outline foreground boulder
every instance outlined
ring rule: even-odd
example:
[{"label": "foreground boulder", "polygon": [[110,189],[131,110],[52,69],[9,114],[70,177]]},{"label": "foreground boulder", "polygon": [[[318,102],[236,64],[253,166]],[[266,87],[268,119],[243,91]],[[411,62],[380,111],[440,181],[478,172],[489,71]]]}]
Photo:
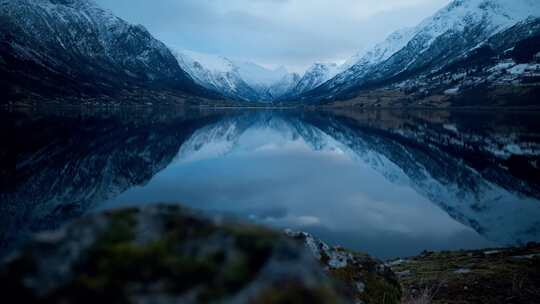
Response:
[{"label": "foreground boulder", "polygon": [[[93,215],[71,224],[56,232],[37,235],[33,241],[8,259],[0,269],[0,290],[5,298],[19,299],[21,303],[149,303],[335,303],[360,302],[367,294],[376,298],[379,291],[391,285],[380,272],[377,264],[363,265],[353,254],[347,255],[347,266],[324,269],[302,242],[270,230],[217,217],[209,218],[177,206],[163,206],[127,209]],[[396,303],[391,297],[385,298],[380,297],[368,303]],[[333,280],[327,273],[337,276],[340,280]]]}]

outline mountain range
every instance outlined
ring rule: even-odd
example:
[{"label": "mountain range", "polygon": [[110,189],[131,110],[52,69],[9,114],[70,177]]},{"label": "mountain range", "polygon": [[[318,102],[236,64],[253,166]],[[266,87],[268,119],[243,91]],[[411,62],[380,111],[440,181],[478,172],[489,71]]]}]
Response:
[{"label": "mountain range", "polygon": [[91,0],[0,0],[0,88],[4,93],[4,102],[12,100],[29,100],[43,98],[62,101],[71,98],[81,101],[96,99],[119,100],[132,97],[163,101],[173,99],[180,103],[194,96],[203,98],[220,99],[220,95],[195,83],[187,73],[181,69],[172,53],[163,43],[156,39],[141,25],[132,25],[101,8]]},{"label": "mountain range", "polygon": [[[416,27],[395,32],[384,41],[373,48],[357,55],[349,63],[350,67],[329,81],[311,91],[298,96],[298,100],[308,102],[329,102],[337,100],[353,100],[360,104],[377,105],[384,105],[386,99],[402,99],[405,103],[413,101],[440,104],[457,95],[465,95],[478,88],[500,88],[505,93],[504,86],[520,87],[533,98],[538,95],[538,86],[540,71],[539,59],[540,45],[539,19],[540,15],[540,2],[533,0],[455,0],[432,16],[425,20]],[[501,70],[513,76],[500,75]]]},{"label": "mountain range", "polygon": [[29,100],[44,97],[60,102],[70,96],[82,102],[101,99],[123,101],[138,98],[155,101],[171,100],[180,103],[216,104],[225,100],[235,100],[244,102],[283,103],[299,105],[420,106],[536,105],[540,90],[540,3],[536,0],[455,0],[416,26],[394,32],[383,41],[357,54],[341,65],[316,63],[302,75],[288,72],[285,68],[269,69],[253,63],[170,48],[155,38],[142,25],[132,25],[101,8],[91,0],[0,0],[0,87],[7,95],[6,101]]},{"label": "mountain range", "polygon": [[301,78],[297,73],[289,73],[284,67],[280,67],[274,70],[268,69],[254,63],[232,60],[225,57],[215,56],[189,51],[173,51],[176,57],[180,66],[191,75],[194,80],[199,84],[207,88],[218,92],[230,98],[238,98],[242,100],[249,101],[269,102],[278,98],[291,91]]}]

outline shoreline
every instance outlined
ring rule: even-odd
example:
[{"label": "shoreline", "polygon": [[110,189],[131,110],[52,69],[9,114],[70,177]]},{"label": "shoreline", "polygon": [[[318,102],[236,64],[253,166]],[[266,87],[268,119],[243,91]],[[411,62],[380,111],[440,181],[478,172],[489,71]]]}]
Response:
[{"label": "shoreline", "polygon": [[495,110],[507,112],[521,112],[527,111],[540,112],[540,106],[459,106],[453,107],[391,106],[386,107],[370,106],[363,107],[353,106],[253,106],[211,106],[197,105],[167,104],[107,104],[103,103],[97,104],[69,104],[45,103],[43,104],[1,104],[0,109],[39,109],[52,107],[59,109],[152,109],[154,110],[176,108],[180,109],[201,110],[271,110],[330,111],[377,111],[381,110],[388,111],[444,111],[453,112],[480,111],[478,112]]}]

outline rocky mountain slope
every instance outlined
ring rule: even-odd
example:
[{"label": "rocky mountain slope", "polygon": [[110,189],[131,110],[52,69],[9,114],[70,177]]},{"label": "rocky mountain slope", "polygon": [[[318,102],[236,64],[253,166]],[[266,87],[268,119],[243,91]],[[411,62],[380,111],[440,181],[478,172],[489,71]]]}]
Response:
[{"label": "rocky mountain slope", "polygon": [[[496,35],[507,32],[503,36],[514,35],[514,44],[526,41],[536,35],[535,31],[526,31],[520,30],[519,24],[533,22],[535,17],[540,17],[540,2],[532,0],[509,1],[505,0],[456,0],[414,28],[392,34],[387,40],[368,51],[356,56],[357,62],[348,69],[323,85],[302,95],[299,100],[316,100],[320,101],[347,100],[358,98],[364,92],[380,89],[395,89],[405,95],[410,87],[403,83],[399,88],[398,84],[414,79],[422,79],[433,73],[447,70],[458,60],[472,56],[487,43],[504,44],[511,48],[516,46]],[[501,54],[493,54],[494,58]],[[510,80],[505,84],[513,84]],[[424,84],[420,80],[417,84]],[[379,98],[385,95],[379,94]],[[453,74],[458,77],[459,73]]]},{"label": "rocky mountain slope", "polygon": [[436,95],[440,96],[456,106],[485,105],[496,106],[512,105],[517,106],[538,105],[537,101],[540,90],[540,56],[536,55],[540,53],[540,18],[520,22],[509,29],[495,35],[478,47],[455,59],[451,62],[437,70],[431,71],[388,86],[388,89],[401,90],[414,98],[421,99]]},{"label": "rocky mountain slope", "polygon": [[217,99],[219,95],[196,84],[180,67],[175,58],[164,44],[154,38],[143,26],[130,24],[101,8],[91,0],[1,0],[0,5],[0,87],[4,93],[3,102],[24,99],[30,100],[35,97],[45,97],[51,99],[67,99],[72,98],[82,100],[101,98],[120,100],[132,97],[151,100],[174,100],[184,102],[194,95]]}]

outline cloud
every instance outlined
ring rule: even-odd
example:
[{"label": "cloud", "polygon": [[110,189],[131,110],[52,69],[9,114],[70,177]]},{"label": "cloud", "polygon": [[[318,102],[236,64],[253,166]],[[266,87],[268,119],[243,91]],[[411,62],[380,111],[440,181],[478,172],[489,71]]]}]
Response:
[{"label": "cloud", "polygon": [[392,31],[407,26],[412,26],[431,14],[451,0],[255,0],[158,0],[154,1],[140,0],[95,0],[100,4],[128,21],[145,25],[153,34],[171,46],[230,57],[238,59],[245,59],[272,66],[284,65],[297,69],[304,68],[316,61],[334,61],[343,60],[357,52],[364,47],[382,39]]}]

